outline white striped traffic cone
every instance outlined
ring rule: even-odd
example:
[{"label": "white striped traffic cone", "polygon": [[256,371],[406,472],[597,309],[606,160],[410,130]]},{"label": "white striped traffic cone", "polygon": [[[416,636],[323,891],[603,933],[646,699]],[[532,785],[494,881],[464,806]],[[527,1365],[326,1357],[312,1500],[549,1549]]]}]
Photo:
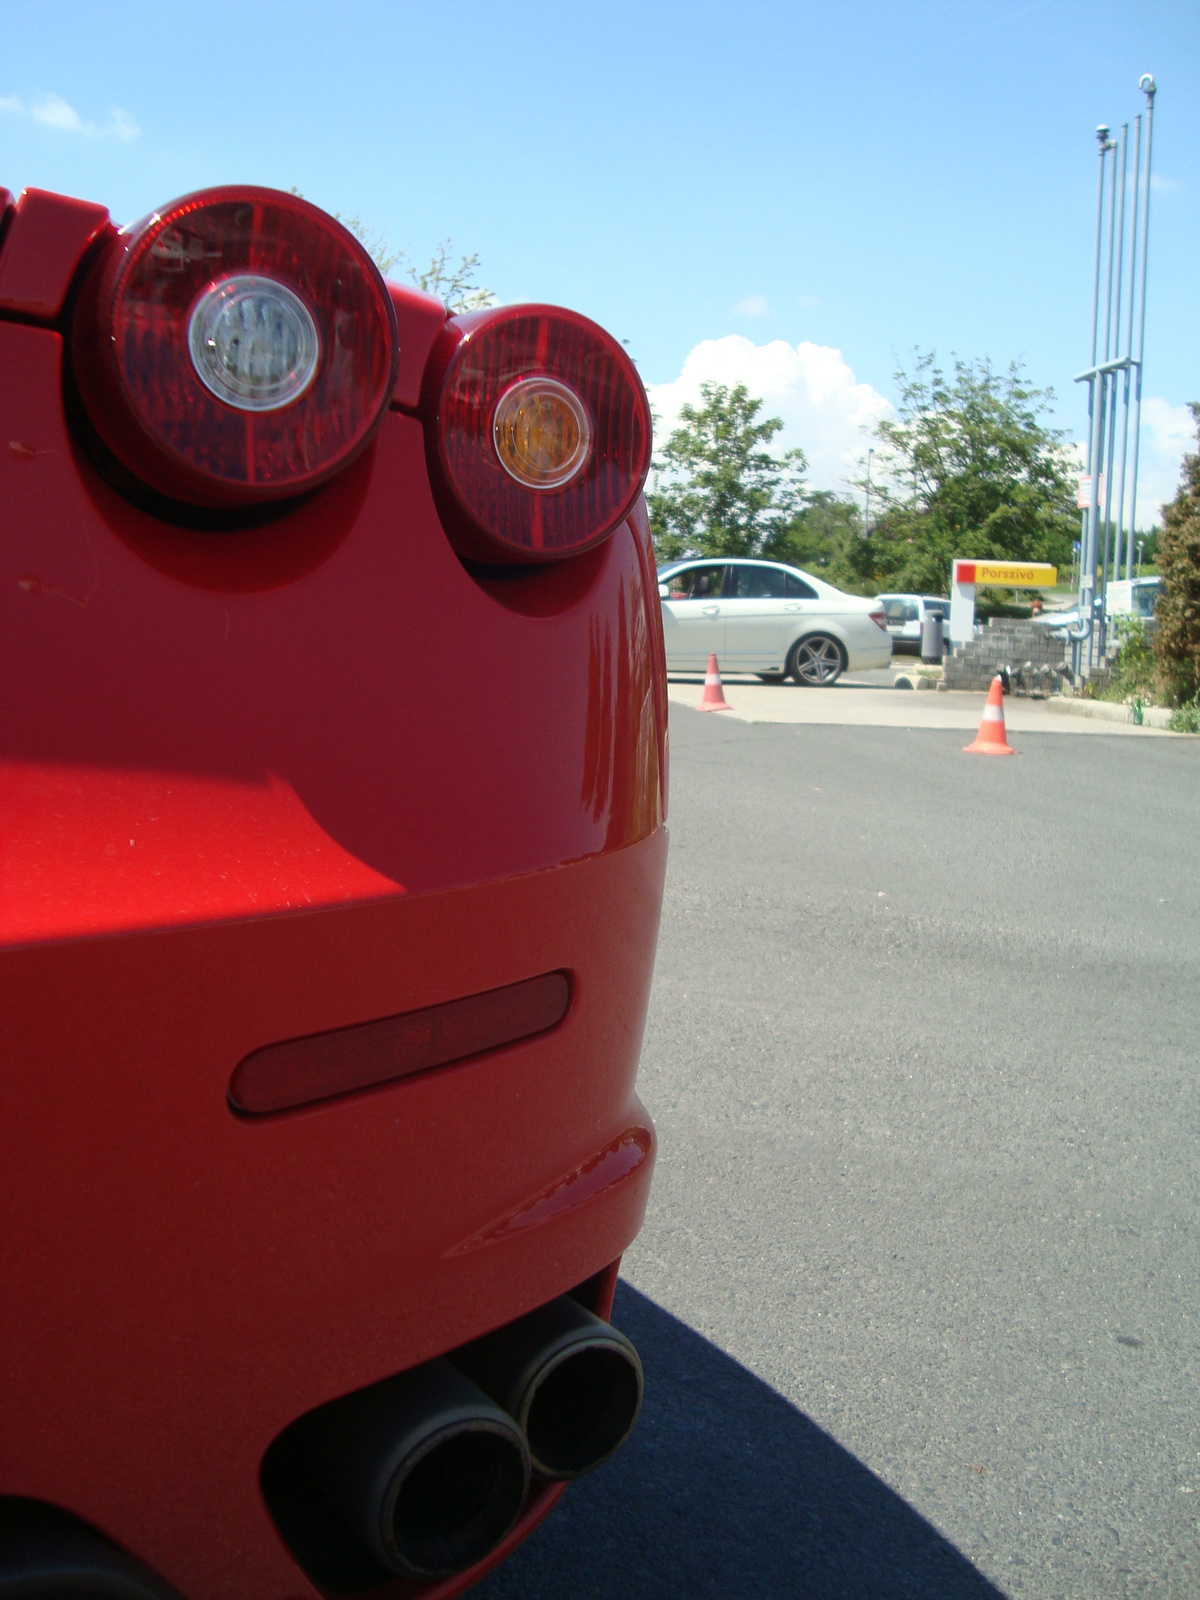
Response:
[{"label": "white striped traffic cone", "polygon": [[732,708],[725,699],[716,654],[712,653],[709,657],[703,694],[697,709],[701,711],[728,711]]},{"label": "white striped traffic cone", "polygon": [[1003,682],[998,674],[992,681],[976,740],[964,748],[964,752],[991,755],[1011,755],[1019,753],[1007,743],[1003,704]]}]

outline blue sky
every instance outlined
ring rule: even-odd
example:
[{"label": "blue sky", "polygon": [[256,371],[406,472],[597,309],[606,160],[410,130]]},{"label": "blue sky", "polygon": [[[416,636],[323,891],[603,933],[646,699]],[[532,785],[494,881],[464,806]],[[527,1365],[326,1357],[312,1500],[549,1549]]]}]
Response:
[{"label": "blue sky", "polygon": [[1082,398],[1070,379],[1087,358],[1097,122],[1130,120],[1144,105],[1136,81],[1148,69],[1158,77],[1147,350],[1147,470],[1168,494],[1188,432],[1182,402],[1200,397],[1197,243],[1200,237],[1200,6],[1193,0],[1024,0],[854,0],[577,6],[528,0],[523,5],[339,3],[16,3],[0,0],[0,184],[43,186],[103,201],[123,221],[193,188],[237,180],[298,188],[321,205],[358,215],[420,260],[444,237],[481,256],[484,280],[505,300],[544,299],[578,307],[626,339],[663,410],[707,372],[775,376],[768,400],[814,457],[814,477],[833,481],[863,422],[894,398],[893,368],[913,346],[1026,362],[1030,377],[1059,391],[1059,420],[1079,436]]}]

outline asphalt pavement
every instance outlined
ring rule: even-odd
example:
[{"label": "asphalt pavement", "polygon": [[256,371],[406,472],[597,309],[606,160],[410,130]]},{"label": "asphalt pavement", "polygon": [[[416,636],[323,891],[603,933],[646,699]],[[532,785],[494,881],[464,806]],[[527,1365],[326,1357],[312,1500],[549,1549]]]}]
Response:
[{"label": "asphalt pavement", "polygon": [[640,1089],[659,1127],[661,1152],[646,1226],[626,1258],[615,1316],[643,1350],[648,1394],[634,1438],[614,1461],[578,1485],[514,1559],[475,1591],[483,1600],[770,1600],[964,1600],[1001,1595],[1031,1600],[1194,1600],[1200,1593],[1200,1458],[1197,1007],[1200,977],[1200,740],[1023,735],[1019,759],[968,757],[956,730],[750,723],[672,705],[671,867]]}]

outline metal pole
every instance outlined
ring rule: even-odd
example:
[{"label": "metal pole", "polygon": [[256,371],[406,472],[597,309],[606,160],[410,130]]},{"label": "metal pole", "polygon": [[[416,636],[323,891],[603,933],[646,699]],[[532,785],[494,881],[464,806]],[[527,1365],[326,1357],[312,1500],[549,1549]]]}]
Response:
[{"label": "metal pole", "polygon": [[[1111,347],[1112,318],[1114,276],[1114,259],[1116,239],[1116,163],[1115,158],[1111,166],[1109,205],[1109,233],[1108,256],[1106,275],[1106,318],[1105,327],[1104,358],[1105,362],[1115,353]],[[1117,141],[1109,140],[1107,145],[1113,152],[1118,148]]]},{"label": "metal pole", "polygon": [[[1107,587],[1109,583],[1109,543],[1112,520],[1112,427],[1115,411],[1114,400],[1117,389],[1114,376],[1101,378],[1101,429],[1095,467],[1104,479],[1104,523],[1095,531],[1102,541],[1095,545],[1099,556],[1099,616],[1088,643],[1091,665],[1103,660],[1107,637],[1106,614]],[[1117,162],[1115,155],[1109,173],[1109,266],[1104,277],[1104,360],[1108,361],[1112,351],[1112,288],[1115,278],[1115,255],[1117,251]],[[1109,150],[1117,150],[1117,141],[1109,138]],[[1099,485],[1095,496],[1099,503]]]},{"label": "metal pole", "polygon": [[[1093,465],[1097,416],[1097,379],[1094,375],[1088,382],[1088,429],[1086,470],[1089,475],[1088,505],[1082,510],[1081,522],[1079,576],[1079,627],[1083,626],[1085,615],[1090,618],[1094,567],[1093,548],[1094,523],[1098,488]],[[1091,345],[1091,367],[1096,367],[1098,344],[1104,177],[1105,157],[1109,147],[1109,126],[1101,124],[1096,129],[1098,149],[1096,228],[1094,258],[1092,334]],[[1082,665],[1080,644],[1076,642],[1073,651],[1073,669],[1077,676]]]},{"label": "metal pole", "polygon": [[[1088,503],[1082,525],[1079,596],[1080,630],[1087,623],[1089,630],[1087,641],[1087,667],[1092,665],[1094,637],[1091,627],[1095,579],[1099,510],[1099,464],[1104,428],[1104,390],[1102,378],[1094,374],[1089,380],[1089,428],[1087,469],[1089,477]],[[1098,153],[1097,212],[1095,250],[1092,343],[1092,368],[1097,365],[1104,205],[1104,167],[1107,154],[1114,148],[1107,124],[1097,127]]]},{"label": "metal pole", "polygon": [[[1120,140],[1113,143],[1120,154],[1122,199],[1118,209],[1118,161],[1115,153],[1110,176],[1109,250],[1107,295],[1110,310],[1106,333],[1106,358],[1119,356],[1121,307],[1122,264],[1124,251],[1123,216],[1124,174],[1128,125],[1123,123]],[[1103,661],[1107,637],[1107,586],[1110,570],[1110,547],[1113,542],[1112,507],[1113,493],[1113,475],[1117,414],[1117,375],[1114,371],[1108,382],[1107,427],[1102,456],[1105,491],[1100,593],[1105,602],[1100,614],[1099,649]]]},{"label": "metal pole", "polygon": [[[1113,354],[1119,356],[1120,348],[1125,228],[1125,204],[1127,163],[1128,123],[1122,124],[1119,145],[1120,174],[1119,199],[1116,215],[1116,236],[1117,244],[1116,277],[1114,306],[1115,310]],[[1114,166],[1114,187],[1116,184],[1116,167]]]},{"label": "metal pole", "polygon": [[1113,372],[1108,379],[1109,393],[1107,440],[1107,459],[1105,469],[1105,507],[1104,538],[1100,594],[1104,597],[1105,603],[1100,615],[1099,646],[1102,661],[1105,653],[1108,629],[1107,606],[1107,589],[1110,567],[1109,558],[1112,533],[1113,468],[1116,437],[1116,411],[1118,372]]},{"label": "metal pole", "polygon": [[[1122,123],[1119,143],[1120,177],[1116,232],[1117,240],[1114,339],[1114,356],[1120,356],[1124,281],[1125,228],[1128,140],[1128,123]],[[1112,577],[1119,580],[1122,549],[1124,494],[1123,452],[1119,495],[1115,496],[1117,516],[1115,530],[1109,517],[1109,536],[1113,542]],[[1107,505],[1112,503],[1112,465],[1115,455],[1117,416],[1116,380],[1114,376],[1114,397],[1109,455],[1110,470]],[[1127,430],[1129,388],[1127,372],[1121,381],[1123,432]],[[1130,305],[1130,322],[1133,315]]]},{"label": "metal pole", "polygon": [[1109,126],[1100,124],[1095,131],[1099,149],[1095,254],[1092,339],[1091,350],[1091,366],[1096,366],[1097,357],[1099,290],[1101,262],[1103,187],[1105,154],[1108,148]]},{"label": "metal pole", "polygon": [[[1132,374],[1130,368],[1126,367],[1124,376],[1122,422],[1123,427],[1120,476],[1118,525],[1118,541],[1125,530],[1125,576],[1128,581],[1133,578],[1133,553],[1134,531],[1132,513],[1125,529],[1126,495],[1126,471],[1127,465]],[[1129,315],[1127,325],[1126,352],[1127,361],[1132,359],[1134,313],[1136,302],[1136,290],[1140,167],[1141,157],[1141,114],[1135,118],[1135,153],[1130,233]],[[1120,553],[1118,548],[1117,567],[1119,577]]]},{"label": "metal pole", "polygon": [[1149,209],[1152,165],[1152,139],[1154,103],[1157,87],[1153,76],[1147,72],[1139,81],[1139,87],[1147,96],[1146,125],[1146,171],[1142,231],[1142,256],[1139,291],[1140,303],[1133,434],[1134,444],[1132,471],[1132,498],[1131,527],[1136,526],[1136,519],[1140,438],[1140,418],[1143,372]]},{"label": "metal pole", "polygon": [[[1099,485],[1107,423],[1108,374],[1101,374],[1095,381],[1098,385],[1096,411],[1094,451],[1089,467],[1091,480],[1089,498],[1089,532],[1087,564],[1080,583],[1087,608],[1090,629],[1087,641],[1087,662],[1089,670],[1095,663],[1096,639],[1094,599],[1097,569],[1099,522]],[[1081,616],[1081,627],[1085,619]]]}]

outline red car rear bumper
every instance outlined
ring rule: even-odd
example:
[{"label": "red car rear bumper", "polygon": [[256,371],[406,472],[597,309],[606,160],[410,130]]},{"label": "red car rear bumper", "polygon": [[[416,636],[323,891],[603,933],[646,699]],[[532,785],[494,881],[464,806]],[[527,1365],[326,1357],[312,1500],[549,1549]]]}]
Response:
[{"label": "red car rear bumper", "polygon": [[[0,1494],[43,1499],[84,1518],[194,1600],[289,1600],[314,1593],[271,1522],[258,1485],[263,1454],[280,1430],[310,1408],[457,1346],[602,1272],[634,1238],[646,1202],[654,1135],[634,1091],[665,866],[665,699],[657,600],[644,513],[564,574],[495,581],[468,573],[447,545],[428,491],[420,421],[393,411],[368,454],[328,489],[265,526],[226,536],[161,525],[103,484],[77,450],[65,422],[58,332],[0,322],[0,498],[6,524],[0,574],[0,665],[11,687],[0,722],[0,986],[6,1028],[0,1102],[0,1194],[8,1316],[0,1320]],[[571,1009],[554,1030],[480,1057],[317,1106],[256,1120],[235,1116],[226,1098],[232,1072],[247,1054],[277,1042],[424,1008],[556,970],[571,975]],[[526,1529],[558,1491],[545,1491],[527,1508]],[[457,1593],[477,1571],[435,1590]]]}]

